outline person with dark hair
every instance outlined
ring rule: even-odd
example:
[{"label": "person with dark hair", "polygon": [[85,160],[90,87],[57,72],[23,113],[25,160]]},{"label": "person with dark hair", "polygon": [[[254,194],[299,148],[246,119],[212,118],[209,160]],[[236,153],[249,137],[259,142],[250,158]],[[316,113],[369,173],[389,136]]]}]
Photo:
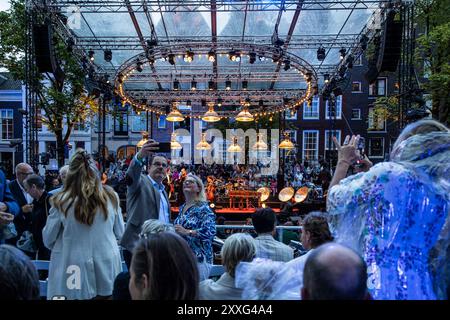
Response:
[{"label": "person with dark hair", "polygon": [[[169,198],[162,183],[166,176],[166,172],[168,165],[168,160],[163,156],[153,154],[158,148],[158,143],[150,138],[131,161],[126,174],[127,184],[126,206],[127,218],[127,222],[125,231],[121,241],[121,246],[124,247],[123,254],[128,268],[130,267],[131,253],[135,244],[139,239],[139,235],[144,222],[149,219],[158,219],[165,223],[170,223],[170,205]],[[150,165],[148,168],[148,174],[141,173],[147,158],[149,158]]]},{"label": "person with dark hair", "polygon": [[311,253],[306,261],[303,276],[303,286],[301,290],[302,300],[357,300],[370,299],[367,289],[367,267],[361,256],[351,249],[335,243],[321,245]]},{"label": "person with dark hair", "polygon": [[131,263],[129,289],[131,296],[133,300],[194,300],[198,298],[199,286],[199,276],[197,266],[197,260],[185,240],[173,232],[163,232],[156,234],[149,234],[146,239],[141,239],[135,246]]},{"label": "person with dark hair", "polygon": [[0,170],[0,244],[2,244],[5,239],[9,239],[16,236],[17,234],[13,223],[14,217],[18,215],[20,209],[17,203],[14,199],[6,182],[5,176],[2,170]]},{"label": "person with dark hair", "polygon": [[22,252],[16,248],[9,245],[0,245],[0,300],[38,300],[40,297],[39,277],[35,267],[28,257]]},{"label": "person with dark hair", "polygon": [[255,230],[258,236],[255,238],[256,244],[256,257],[270,259],[274,261],[281,261],[286,262],[292,260],[294,252],[292,248],[274,239],[273,236],[275,232],[276,222],[276,216],[274,211],[270,208],[259,208],[252,216],[252,222]]},{"label": "person with dark hair", "polygon": [[[50,260],[50,252],[44,244],[42,236],[42,231],[46,223],[50,208],[51,208],[49,201],[50,196],[45,189],[45,180],[40,176],[35,174],[31,174],[23,182],[25,191],[33,198],[31,217],[31,230],[37,251],[37,260]],[[46,275],[46,272],[41,273]]]},{"label": "person with dark hair", "polygon": [[52,250],[49,272],[47,298],[51,299],[55,296],[63,296],[71,300],[94,299],[106,299],[112,295],[114,279],[122,270],[121,260],[118,242],[123,233],[124,227],[118,196],[112,188],[101,183],[99,172],[91,156],[84,149],[77,149],[71,159],[65,183],[62,190],[50,199],[52,205],[46,226],[43,230],[43,239],[46,246]]}]

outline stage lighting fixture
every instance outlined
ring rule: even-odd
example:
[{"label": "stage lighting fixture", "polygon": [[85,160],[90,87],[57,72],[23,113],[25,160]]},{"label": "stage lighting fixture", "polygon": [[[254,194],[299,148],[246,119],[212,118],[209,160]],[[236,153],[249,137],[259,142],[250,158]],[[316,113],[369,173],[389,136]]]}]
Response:
[{"label": "stage lighting fixture", "polygon": [[217,100],[217,106],[220,107],[222,106],[222,98],[219,97]]},{"label": "stage lighting fixture", "polygon": [[231,50],[228,54],[228,56],[229,60],[234,61],[236,61],[236,52],[233,50]]},{"label": "stage lighting fixture", "polygon": [[317,58],[320,62],[321,61],[325,60],[326,56],[326,52],[325,48],[321,47],[319,47],[319,49],[317,51]]},{"label": "stage lighting fixture", "polygon": [[264,103],[262,99],[260,100],[259,101],[259,107],[262,107],[260,108],[264,107]]},{"label": "stage lighting fixture", "polygon": [[215,62],[216,58],[216,54],[215,54],[214,50],[210,50],[208,53],[208,60],[211,62]]},{"label": "stage lighting fixture", "polygon": [[288,107],[289,103],[289,99],[287,98],[283,98],[283,105],[286,107]]},{"label": "stage lighting fixture", "polygon": [[252,64],[256,61],[256,53],[254,52],[250,52],[249,55],[249,63]]},{"label": "stage lighting fixture", "polygon": [[138,72],[142,72],[143,70],[143,63],[142,61],[138,61],[136,64],[136,69]]},{"label": "stage lighting fixture", "polygon": [[153,39],[148,39],[146,42],[148,47],[151,48],[155,46],[157,46],[158,42],[157,44],[157,40],[152,38]]},{"label": "stage lighting fixture", "polygon": [[340,59],[343,60],[346,54],[346,49],[344,48],[342,48],[339,50],[340,54]]},{"label": "stage lighting fixture", "polygon": [[324,82],[327,83],[328,83],[330,79],[330,75],[327,73],[325,74],[324,75]]},{"label": "stage lighting fixture", "polygon": [[110,49],[106,49],[105,51],[104,49],[104,60],[107,62],[111,62],[112,58],[112,51]]},{"label": "stage lighting fixture", "polygon": [[286,59],[283,63],[284,63],[284,70],[287,71],[290,69],[290,60]]},{"label": "stage lighting fixture", "polygon": [[197,81],[195,81],[195,76],[191,82],[191,90],[196,90],[197,88]]},{"label": "stage lighting fixture", "polygon": [[240,52],[236,51],[235,57],[235,61],[238,62],[240,62],[241,58],[241,56]]},{"label": "stage lighting fixture", "polygon": [[148,58],[150,64],[153,65],[154,65],[155,61],[154,57],[152,56]]},{"label": "stage lighting fixture", "polygon": [[171,54],[168,55],[168,61],[171,65],[175,65],[175,55],[171,53]]},{"label": "stage lighting fixture", "polygon": [[104,77],[104,81],[106,84],[110,84],[109,75],[105,74]]},{"label": "stage lighting fixture", "polygon": [[311,82],[312,78],[312,76],[311,72],[307,72],[309,73],[306,73],[306,80],[308,83]]},{"label": "stage lighting fixture", "polygon": [[191,100],[187,100],[186,105],[186,106],[191,107],[192,105]]},{"label": "stage lighting fixture", "polygon": [[213,80],[209,80],[211,81],[208,81],[208,89],[210,90],[214,90],[215,88],[215,84]]},{"label": "stage lighting fixture", "polygon": [[261,62],[266,60],[266,59],[263,55],[259,55],[258,58],[260,62],[261,60]]},{"label": "stage lighting fixture", "polygon": [[180,84],[178,80],[176,78],[173,83],[173,90],[177,91],[178,89],[179,91]]},{"label": "stage lighting fixture", "polygon": [[350,69],[354,68],[353,67],[353,63],[354,59],[352,55],[349,55],[347,58],[346,63],[347,61],[347,67]]},{"label": "stage lighting fixture", "polygon": [[247,90],[248,88],[248,81],[247,80],[243,80],[242,83],[242,88],[243,90]]},{"label": "stage lighting fixture", "polygon": [[95,52],[93,50],[89,50],[88,52],[88,56],[90,60],[90,61],[94,61],[95,57],[94,59]]},{"label": "stage lighting fixture", "polygon": [[230,90],[231,88],[231,81],[230,80],[226,80],[225,85],[226,90]]},{"label": "stage lighting fixture", "polygon": [[187,50],[184,56],[184,61],[190,63],[194,60],[194,52],[191,50]]},{"label": "stage lighting fixture", "polygon": [[367,36],[366,35],[362,35],[360,39],[361,48],[362,50],[366,50],[367,48],[368,40],[369,40]]},{"label": "stage lighting fixture", "polygon": [[274,63],[278,63],[279,59],[280,61],[280,56],[277,54],[273,54],[272,59],[272,60]]}]

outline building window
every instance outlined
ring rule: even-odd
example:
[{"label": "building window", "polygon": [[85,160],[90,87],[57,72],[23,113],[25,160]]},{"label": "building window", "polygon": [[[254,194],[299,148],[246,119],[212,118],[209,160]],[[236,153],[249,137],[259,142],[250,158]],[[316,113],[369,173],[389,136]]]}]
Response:
[{"label": "building window", "polygon": [[[297,131],[295,130],[285,130],[284,133],[288,133],[290,138],[293,143],[296,143],[297,141]],[[284,136],[281,138],[284,139]]]},{"label": "building window", "polygon": [[[341,142],[341,130],[325,130],[325,150],[334,150],[335,149],[333,140],[331,139],[330,141],[330,137],[335,136],[340,144]],[[331,149],[330,148],[331,145]]]},{"label": "building window", "polygon": [[158,119],[158,129],[165,129],[166,127],[166,115],[160,115]]},{"label": "building window", "polygon": [[[101,117],[100,120],[100,124],[99,121],[99,116],[97,115],[95,115],[94,120],[94,124],[95,132],[102,132],[102,123],[103,119]],[[109,132],[111,127],[110,124],[110,116],[108,115],[106,115],[105,120],[105,132]]]},{"label": "building window", "polygon": [[361,109],[352,109],[352,114],[351,119],[354,120],[360,120],[361,118]]},{"label": "building window", "polygon": [[378,78],[375,82],[375,83],[369,85],[369,96],[386,96],[387,83],[387,79],[385,78]]},{"label": "building window", "polygon": [[297,110],[286,110],[285,113],[285,119],[288,120],[297,120]]},{"label": "building window", "polygon": [[353,83],[352,81],[352,93],[358,93],[362,92],[361,87],[361,82],[354,81]]},{"label": "building window", "polygon": [[333,112],[332,108],[329,108],[329,102],[327,99],[326,104],[326,111],[325,118],[327,119],[331,119],[335,117],[337,119],[341,119],[342,117],[342,95],[337,97],[336,98],[336,103],[335,112]]},{"label": "building window", "polygon": [[0,114],[1,118],[1,128],[2,132],[1,134],[2,140],[4,140],[13,139],[14,135],[13,126],[13,120],[14,122],[13,115],[13,109],[2,109]]},{"label": "building window", "polygon": [[303,150],[302,156],[304,161],[308,161],[310,164],[314,162],[317,162],[318,158],[318,151],[319,135],[319,131],[317,130],[307,130],[303,131]]},{"label": "building window", "polygon": [[369,141],[369,157],[376,158],[384,158],[384,138],[370,138]]},{"label": "building window", "polygon": [[147,129],[147,113],[145,112],[138,114],[133,111],[131,116],[132,118],[132,129],[131,127],[132,132],[139,132],[146,131]]},{"label": "building window", "polygon": [[114,119],[114,135],[119,136],[128,136],[128,116],[127,112],[117,112],[117,113]]},{"label": "building window", "polygon": [[368,130],[373,131],[385,131],[386,123],[384,115],[379,112],[375,112],[375,109],[372,107],[369,108],[368,119]]},{"label": "building window", "polygon": [[307,102],[304,102],[303,105],[303,118],[304,120],[313,119],[319,119],[319,111],[320,103],[319,96],[314,96],[313,98],[310,106],[309,107]]}]

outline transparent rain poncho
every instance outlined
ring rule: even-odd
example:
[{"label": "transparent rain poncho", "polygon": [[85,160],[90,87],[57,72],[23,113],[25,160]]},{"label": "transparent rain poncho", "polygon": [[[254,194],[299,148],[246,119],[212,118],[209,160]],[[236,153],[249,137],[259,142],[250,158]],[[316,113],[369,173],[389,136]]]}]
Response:
[{"label": "transparent rain poncho", "polygon": [[368,287],[374,299],[428,299],[445,298],[445,289],[448,285],[449,265],[447,253],[449,246],[449,229],[448,225],[450,184],[450,134],[446,132],[435,132],[427,134],[415,135],[404,141],[391,157],[391,161],[378,164],[365,173],[361,173],[344,179],[330,190],[327,201],[327,206],[338,241],[355,249],[363,256],[368,266]]}]

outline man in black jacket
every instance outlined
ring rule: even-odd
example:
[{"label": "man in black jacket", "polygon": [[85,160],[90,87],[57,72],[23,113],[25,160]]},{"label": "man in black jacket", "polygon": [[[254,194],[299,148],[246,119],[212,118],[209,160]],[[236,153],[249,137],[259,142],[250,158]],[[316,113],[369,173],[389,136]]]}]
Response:
[{"label": "man in black jacket", "polygon": [[17,241],[25,230],[31,231],[31,214],[33,207],[32,205],[33,199],[25,190],[23,185],[23,181],[30,175],[34,173],[32,167],[26,163],[20,163],[16,166],[15,171],[16,179],[9,183],[9,188],[12,194],[20,209],[19,214],[15,216],[14,223],[18,236],[15,238],[7,240],[6,243],[16,246]]}]

